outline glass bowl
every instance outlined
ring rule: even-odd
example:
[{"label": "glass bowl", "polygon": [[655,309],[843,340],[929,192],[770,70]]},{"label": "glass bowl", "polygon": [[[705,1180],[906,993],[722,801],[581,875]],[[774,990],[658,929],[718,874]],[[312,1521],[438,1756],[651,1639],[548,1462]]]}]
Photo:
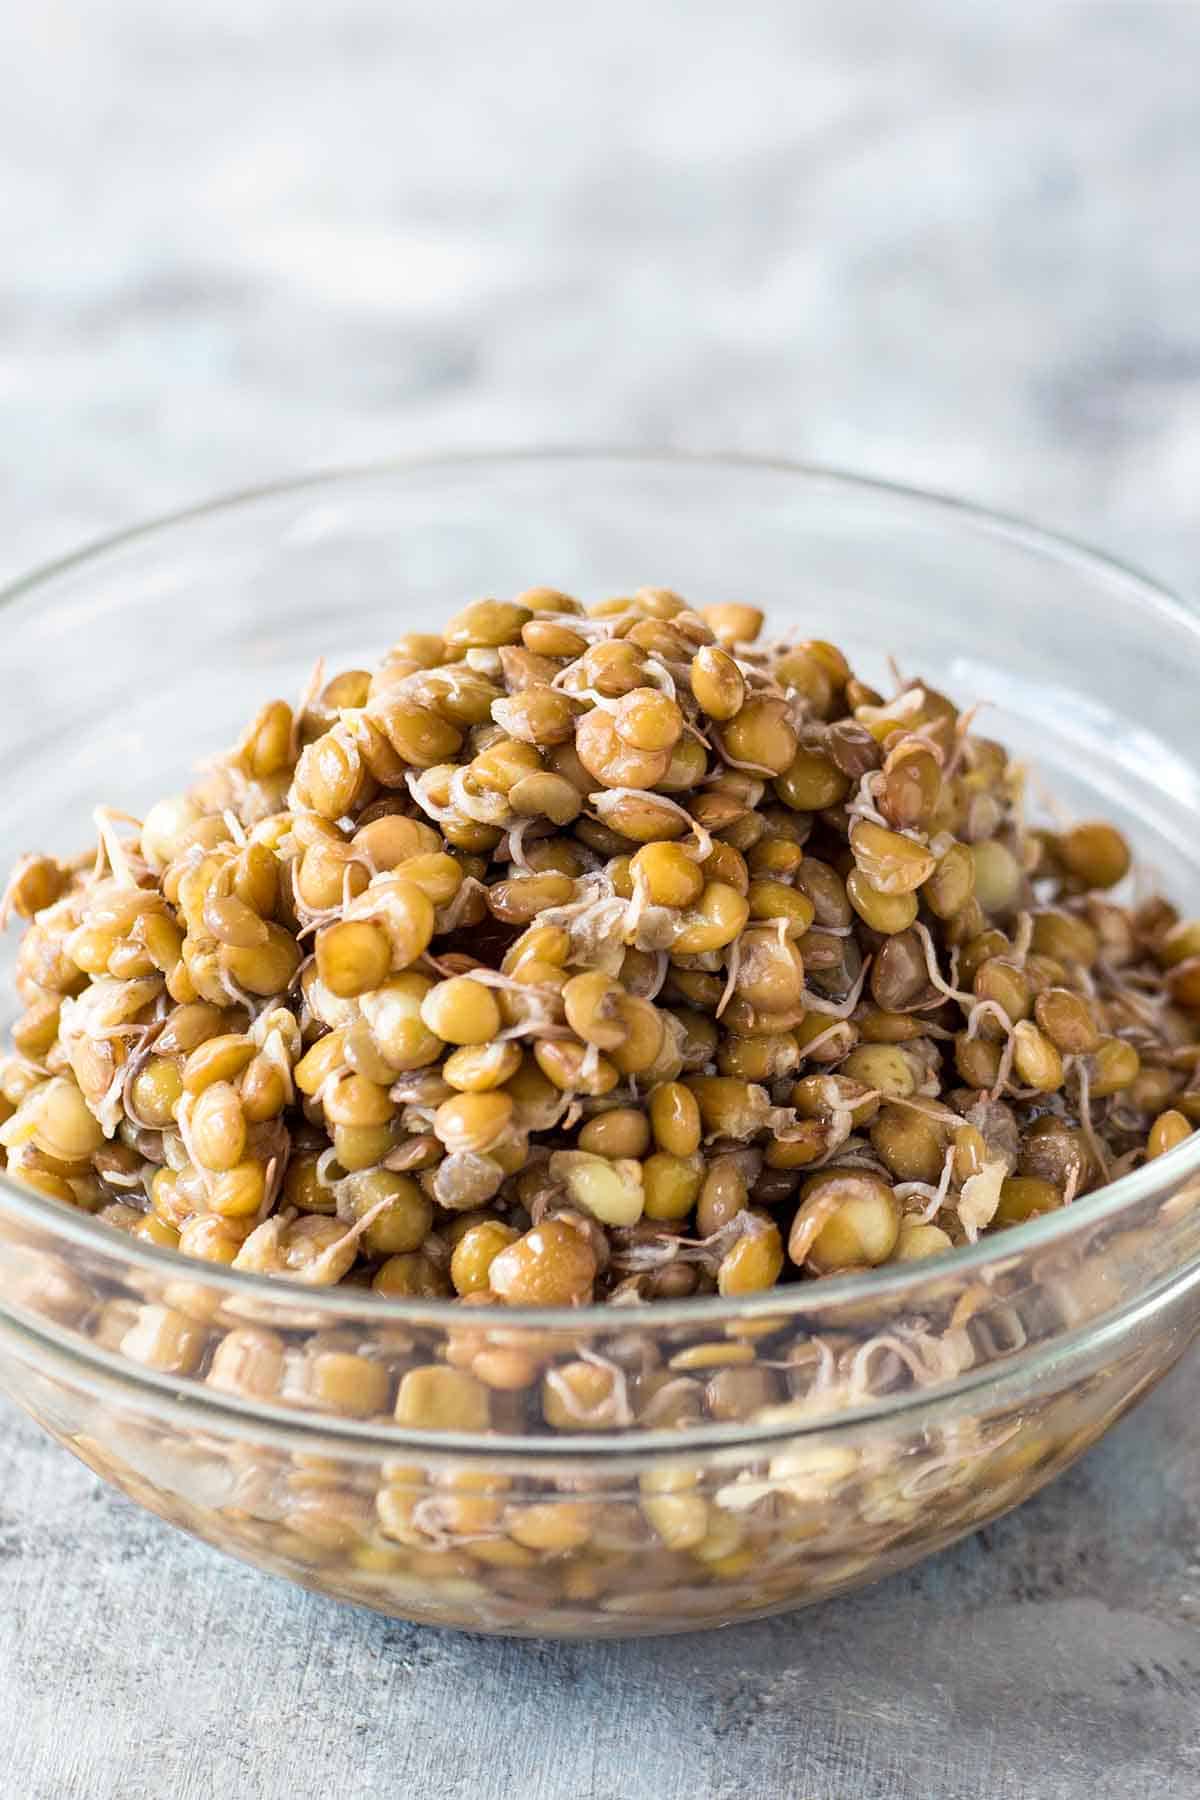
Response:
[{"label": "glass bowl", "polygon": [[[0,1179],[0,1386],[87,1464],[156,1513],[259,1567],[399,1617],[498,1633],[613,1636],[712,1626],[806,1603],[910,1564],[1015,1505],[1075,1459],[1178,1359],[1200,1320],[1200,1133],[1179,1149],[1066,1209],[932,1262],[775,1290],[752,1298],[483,1316],[444,1302],[387,1302],[365,1291],[308,1290],[179,1258]],[[1026,755],[1063,806],[1120,822],[1156,881],[1185,905],[1200,889],[1200,627],[1185,609],[1145,579],[1058,538],[943,500],[818,470],[727,459],[555,453],[405,463],[267,489],[122,536],[16,585],[3,606],[3,861],[33,846],[67,852],[87,842],[97,801],[137,813],[229,740],[265,696],[299,692],[318,654],[334,668],[373,658],[405,629],[431,628],[466,599],[546,582],[590,598],[645,583],[670,585],[698,603],[740,597],[765,606],[776,628],[841,642],[867,680],[886,679],[886,657],[989,712],[988,731]]]}]

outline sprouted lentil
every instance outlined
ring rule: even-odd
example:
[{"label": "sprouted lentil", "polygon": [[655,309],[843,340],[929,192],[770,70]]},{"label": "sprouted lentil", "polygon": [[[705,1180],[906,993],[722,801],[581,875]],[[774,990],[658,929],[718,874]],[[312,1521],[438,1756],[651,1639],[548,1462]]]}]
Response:
[{"label": "sprouted lentil", "polygon": [[[736,1294],[940,1253],[1058,1207],[1184,1141],[1200,1116],[1200,927],[1160,900],[1126,907],[1107,897],[1132,866],[1124,837],[1101,821],[1036,831],[1023,823],[1021,770],[945,696],[912,679],[886,699],[857,680],[840,650],[822,642],[759,645],[762,614],[739,603],[695,610],[664,589],[590,607],[549,589],[468,605],[439,633],[401,637],[376,671],[318,672],[296,709],[272,700],[189,793],[160,801],[142,821],[98,807],[95,854],[73,863],[30,854],[15,869],[2,908],[27,920],[16,981],[24,1008],[0,1071],[0,1161],[38,1190],[194,1257],[303,1281],[500,1304],[650,1301],[661,1295]],[[446,1370],[406,1376],[401,1411],[475,1422],[488,1390]],[[615,1376],[585,1361],[552,1375],[549,1400],[569,1427],[625,1402]],[[646,1506],[679,1544],[699,1530],[690,1496],[656,1493]],[[231,1368],[267,1354],[250,1339],[224,1353]],[[188,1360],[190,1343],[158,1336],[154,1356]]]}]

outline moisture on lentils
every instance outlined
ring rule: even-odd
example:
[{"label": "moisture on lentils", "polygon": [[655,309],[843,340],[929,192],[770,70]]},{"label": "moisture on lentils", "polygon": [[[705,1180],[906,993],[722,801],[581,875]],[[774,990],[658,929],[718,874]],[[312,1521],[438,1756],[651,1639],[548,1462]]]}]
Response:
[{"label": "moisture on lentils", "polygon": [[1050,832],[1024,823],[1021,770],[951,700],[916,677],[881,695],[826,641],[759,642],[763,615],[747,604],[692,607],[662,588],[585,607],[562,592],[537,590],[466,606],[438,633],[404,635],[376,669],[317,670],[297,706],[270,700],[196,787],[154,804],[144,820],[99,807],[94,851],[72,862],[31,854],[12,874],[3,909],[28,921],[17,964],[22,1010],[0,1069],[0,1163],[39,1192],[187,1256],[311,1284],[367,1285],[383,1295],[539,1306],[729,1295],[931,1256],[1057,1209],[1184,1142],[1200,1118],[1200,928],[1157,897],[1134,905],[1108,897],[1131,870],[1125,838],[1103,821]]}]

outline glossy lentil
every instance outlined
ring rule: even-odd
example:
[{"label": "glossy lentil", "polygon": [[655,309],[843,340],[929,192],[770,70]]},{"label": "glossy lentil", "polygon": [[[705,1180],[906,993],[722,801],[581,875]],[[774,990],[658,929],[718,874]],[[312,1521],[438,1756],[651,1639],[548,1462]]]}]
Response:
[{"label": "glossy lentil", "polygon": [[[580,1353],[554,1367],[487,1335],[481,1319],[506,1307],[758,1293],[775,1285],[926,1257],[1057,1208],[1184,1143],[1200,1120],[1200,924],[1159,900],[1128,907],[1111,896],[1133,866],[1125,836],[1104,820],[1047,828],[1023,822],[1019,771],[952,701],[915,677],[884,697],[825,639],[763,645],[761,612],[738,599],[694,609],[670,589],[642,588],[587,607],[552,588],[469,602],[438,632],[406,633],[377,668],[320,675],[297,708],[271,699],[193,791],[161,800],[140,824],[100,811],[94,857],[22,859],[3,904],[24,921],[13,1056],[0,1064],[0,1152],[7,1170],[51,1198],[185,1256],[309,1283],[348,1281],[397,1298],[458,1298],[465,1324],[462,1366],[366,1362],[333,1336],[297,1373],[270,1332],[236,1326],[207,1364],[202,1339],[164,1315],[107,1309],[103,1329],[136,1360],[265,1396],[287,1380],[355,1417],[387,1412],[414,1429],[505,1427],[509,1397],[524,1392],[564,1430],[611,1422],[637,1401],[669,1424],[716,1404],[704,1387],[754,1361],[750,1338],[681,1346],[663,1370],[611,1368]],[[643,1528],[715,1568],[741,1550],[687,1483],[641,1494]],[[495,1566],[573,1542],[584,1526],[568,1505],[522,1511]],[[444,1518],[493,1520],[504,1510],[492,1493],[441,1497]],[[294,1512],[301,1536],[346,1525]],[[775,1376],[745,1368],[765,1396]]]}]

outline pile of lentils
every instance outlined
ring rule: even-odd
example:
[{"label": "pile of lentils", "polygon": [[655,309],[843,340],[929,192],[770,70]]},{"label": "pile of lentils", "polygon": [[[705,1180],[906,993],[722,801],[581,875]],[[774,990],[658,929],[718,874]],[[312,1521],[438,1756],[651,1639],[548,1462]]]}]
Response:
[{"label": "pile of lentils", "polygon": [[466,606],[440,633],[402,636],[376,670],[317,671],[297,707],[272,700],[188,794],[159,801],[142,821],[100,807],[95,850],[74,863],[30,855],[9,882],[5,908],[30,921],[17,958],[22,1012],[0,1071],[0,1142],[10,1175],[127,1233],[202,1260],[307,1283],[368,1286],[385,1296],[546,1305],[748,1294],[783,1283],[925,1258],[1063,1206],[1183,1141],[1200,1115],[1200,928],[1158,897],[1127,906],[1105,897],[1131,870],[1126,840],[1105,822],[1035,830],[1022,817],[1022,771],[945,696],[916,678],[885,699],[825,640],[759,644],[763,614],[743,603],[692,607],[653,587],[589,607],[548,588]]}]

